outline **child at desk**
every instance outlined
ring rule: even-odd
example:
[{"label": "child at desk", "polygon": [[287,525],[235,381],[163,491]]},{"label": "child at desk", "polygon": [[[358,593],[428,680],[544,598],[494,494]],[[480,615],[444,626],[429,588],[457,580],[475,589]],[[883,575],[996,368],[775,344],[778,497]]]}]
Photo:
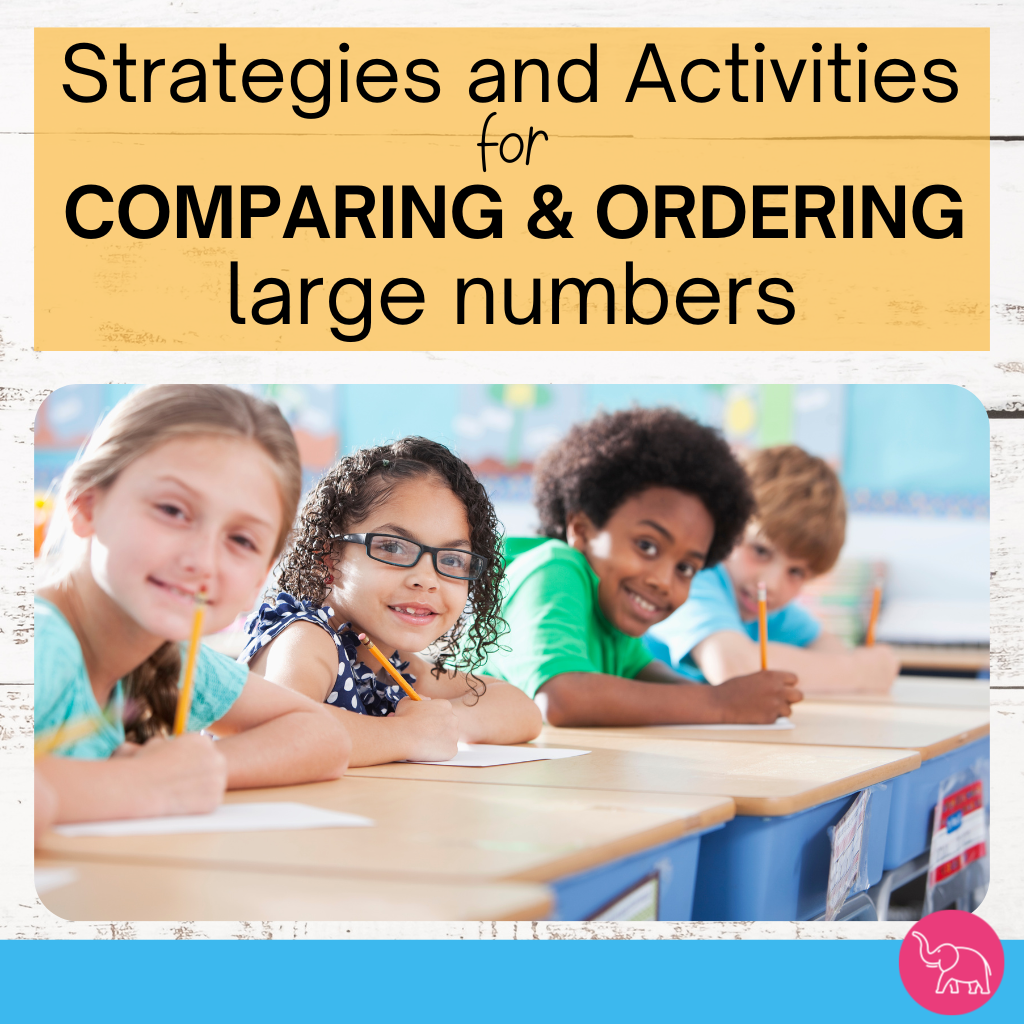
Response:
[{"label": "child at desk", "polygon": [[[192,635],[197,596],[205,595],[205,631],[221,630],[253,603],[287,537],[301,491],[301,470],[294,437],[277,408],[225,386],[178,385],[144,388],[125,399],[108,415],[62,481],[66,522],[54,523],[45,550],[44,579],[35,602],[35,708],[39,824],[208,812],[218,805],[225,790],[335,779],[345,771],[350,742],[340,724],[319,705],[262,679],[221,655],[199,646],[187,733],[166,739],[175,719],[183,642]],[[216,744],[202,729],[222,737]]]},{"label": "child at desk", "polygon": [[543,534],[551,539],[514,559],[508,570],[509,591],[501,612],[512,630],[482,670],[509,680],[536,699],[553,726],[638,725],[665,723],[771,723],[801,697],[790,672],[756,672],[712,688],[694,684],[645,651],[641,636],[686,601],[694,575],[728,554],[754,507],[745,474],[719,435],[671,409],[634,410],[605,414],[576,427],[538,462],[535,475],[535,500]]},{"label": "child at desk", "polygon": [[828,464],[793,445],[756,451],[746,461],[757,509],[740,542],[722,563],[697,575],[687,604],[647,633],[647,648],[690,679],[717,684],[737,674],[752,671],[759,663],[757,624],[759,581],[767,586],[768,661],[773,667],[797,672],[804,692],[886,692],[900,669],[894,653],[885,645],[848,649],[840,639],[823,631],[817,621],[794,601],[805,583],[832,568],[844,543],[846,514],[841,484]]},{"label": "child at desk", "polygon": [[[263,604],[246,626],[251,638],[240,657],[251,669],[338,711],[353,739],[352,766],[371,765],[397,760],[448,760],[456,755],[458,741],[512,744],[534,739],[543,725],[537,707],[509,683],[478,678],[473,671],[497,645],[502,568],[498,522],[488,496],[467,465],[439,443],[415,436],[383,446],[361,450],[340,460],[315,486],[301,511],[294,542],[279,571],[280,592],[272,604]],[[361,632],[389,656],[391,664],[422,699],[407,699],[359,641]],[[432,647],[432,665],[422,653]]]}]

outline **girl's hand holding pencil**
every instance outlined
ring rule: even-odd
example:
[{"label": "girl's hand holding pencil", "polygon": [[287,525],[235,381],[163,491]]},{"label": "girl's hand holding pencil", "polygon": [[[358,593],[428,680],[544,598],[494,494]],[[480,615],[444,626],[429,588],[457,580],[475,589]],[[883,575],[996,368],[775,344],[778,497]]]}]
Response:
[{"label": "girl's hand holding pencil", "polygon": [[423,697],[412,688],[365,633],[360,633],[357,638],[412,700],[400,700],[396,706],[395,721],[403,727],[409,726],[409,743],[406,751],[407,759],[420,760],[449,760],[458,753],[459,722],[448,700]]},{"label": "girl's hand holding pencil", "polygon": [[449,700],[422,697],[419,702],[400,700],[397,705],[392,724],[393,728],[407,730],[407,735],[402,748],[405,759],[414,760],[439,761],[448,760],[457,756],[460,724]]},{"label": "girl's hand holding pencil", "polygon": [[131,753],[132,768],[152,802],[151,816],[211,813],[222,801],[227,784],[227,760],[211,739],[195,732],[171,738],[155,737]]}]

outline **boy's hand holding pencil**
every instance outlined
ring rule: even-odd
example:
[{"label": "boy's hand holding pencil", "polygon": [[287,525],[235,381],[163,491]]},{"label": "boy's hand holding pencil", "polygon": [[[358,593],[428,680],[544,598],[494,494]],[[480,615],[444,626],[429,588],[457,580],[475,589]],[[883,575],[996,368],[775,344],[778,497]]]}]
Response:
[{"label": "boy's hand holding pencil", "polygon": [[789,717],[792,705],[803,699],[803,694],[797,687],[798,677],[789,671],[762,671],[748,675],[733,678],[711,688],[719,710],[721,723],[773,724],[778,717]]}]

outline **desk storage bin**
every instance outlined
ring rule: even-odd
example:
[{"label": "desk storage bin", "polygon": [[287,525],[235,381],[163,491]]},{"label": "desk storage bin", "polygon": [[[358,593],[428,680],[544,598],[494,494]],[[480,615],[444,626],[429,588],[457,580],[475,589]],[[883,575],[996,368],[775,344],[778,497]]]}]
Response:
[{"label": "desk storage bin", "polygon": [[[986,737],[924,762],[919,769],[891,780],[893,790],[884,859],[884,870],[896,868],[922,854],[930,847],[933,811],[937,802],[939,784],[944,778],[972,765],[979,758],[989,758],[990,739]],[[988,793],[988,779],[986,775],[985,788]]]},{"label": "desk storage bin", "polygon": [[549,883],[555,894],[555,904],[551,919],[565,921],[591,919],[657,872],[658,878],[658,920],[691,921],[701,840],[724,826],[719,825],[712,829],[695,833],[623,858],[606,865],[559,879]]},{"label": "desk storage bin", "polygon": [[[694,902],[694,920],[807,920],[824,913],[831,848],[827,828],[836,825],[855,800],[856,792],[784,817],[737,816],[718,832],[705,838],[701,848]],[[872,786],[865,817],[865,835],[869,884],[875,884],[881,879],[892,782]]]}]

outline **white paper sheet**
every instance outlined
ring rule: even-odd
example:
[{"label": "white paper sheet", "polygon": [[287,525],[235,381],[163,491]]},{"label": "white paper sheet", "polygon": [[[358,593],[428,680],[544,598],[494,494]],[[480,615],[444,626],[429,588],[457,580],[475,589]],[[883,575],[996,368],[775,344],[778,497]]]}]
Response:
[{"label": "white paper sheet", "polygon": [[70,884],[78,880],[78,872],[71,868],[37,868],[34,872],[34,881],[37,894],[42,895],[53,890]]},{"label": "white paper sheet", "polygon": [[416,763],[465,767],[487,767],[550,759],[557,759],[587,754],[588,750],[565,748],[530,747],[458,743],[459,751],[455,758],[447,761],[410,761],[406,763]]},{"label": "white paper sheet", "polygon": [[789,718],[779,716],[773,724],[741,724],[737,723],[713,724],[657,725],[650,728],[664,728],[692,730],[756,730],[760,731],[771,730],[785,730],[794,728],[793,724]]},{"label": "white paper sheet", "polygon": [[223,804],[210,814],[170,816],[81,823],[57,826],[54,831],[68,837],[95,836],[166,835],[170,834],[291,830],[343,827],[366,827],[375,824],[372,820],[358,815],[336,812],[295,802],[267,802]]}]

